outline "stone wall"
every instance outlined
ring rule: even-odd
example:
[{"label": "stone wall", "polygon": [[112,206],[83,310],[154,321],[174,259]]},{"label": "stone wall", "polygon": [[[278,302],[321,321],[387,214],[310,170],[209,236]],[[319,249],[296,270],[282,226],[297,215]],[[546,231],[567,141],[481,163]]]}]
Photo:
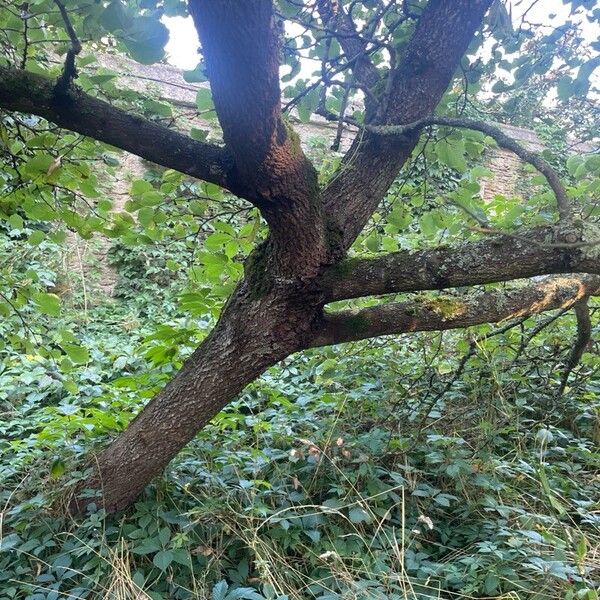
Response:
[{"label": "stone wall", "polygon": [[[100,68],[117,73],[117,86],[170,102],[175,109],[177,127],[185,131],[193,127],[210,130],[209,136],[221,137],[216,120],[203,118],[194,114],[197,90],[208,84],[193,84],[185,81],[180,70],[170,65],[162,64],[146,66],[119,56],[109,55],[99,55],[98,60]],[[65,259],[70,289],[82,289],[84,298],[104,298],[112,296],[117,280],[117,275],[107,262],[106,255],[112,242],[108,239],[96,238],[90,241],[82,240],[71,234],[67,241]],[[486,158],[487,165],[494,175],[483,182],[481,192],[484,199],[490,199],[499,194],[511,196],[516,193],[522,173],[522,163],[513,153],[499,149],[487,151]],[[121,166],[112,187],[115,193],[112,199],[114,210],[122,210],[126,199],[130,180],[143,177],[145,170],[144,161],[133,155],[121,153],[120,158]],[[314,114],[309,123],[303,123],[292,114],[292,121],[304,147],[310,152],[311,143],[316,139],[323,140],[322,148],[328,149],[336,136],[337,126]],[[542,145],[534,132],[517,127],[500,125],[505,132],[531,149],[540,150]],[[340,147],[341,152],[347,150],[357,132],[356,128],[346,127],[343,131]]]},{"label": "stone wall", "polygon": [[[498,148],[486,151],[485,160],[487,166],[493,172],[493,176],[484,180],[481,187],[481,195],[486,200],[490,200],[496,195],[513,196],[519,189],[519,179],[524,176],[523,169],[523,162],[512,152]],[[509,125],[500,124],[499,127],[508,135],[519,142],[530,150],[539,151],[543,149],[543,145],[534,131]]]},{"label": "stone wall", "polygon": [[[163,64],[146,66],[126,59],[120,56],[108,55],[101,55],[98,60],[101,66],[119,74],[118,85],[143,93],[158,97],[183,110],[195,107],[196,92],[208,84],[190,84],[185,81],[180,70],[170,65]],[[486,158],[487,165],[494,175],[482,184],[482,194],[485,199],[491,199],[497,194],[512,195],[516,192],[519,178],[522,174],[522,162],[511,152],[499,149],[487,151]],[[303,123],[292,114],[293,125],[305,147],[309,146],[309,141],[317,137],[326,139],[330,144],[335,137],[338,126],[314,114],[309,123]],[[532,150],[541,150],[543,145],[534,131],[509,125],[497,125],[507,134]],[[194,119],[187,118],[185,125],[216,130],[215,121],[195,117]],[[343,131],[340,148],[342,152],[349,147],[356,133],[356,128],[346,127]]]}]

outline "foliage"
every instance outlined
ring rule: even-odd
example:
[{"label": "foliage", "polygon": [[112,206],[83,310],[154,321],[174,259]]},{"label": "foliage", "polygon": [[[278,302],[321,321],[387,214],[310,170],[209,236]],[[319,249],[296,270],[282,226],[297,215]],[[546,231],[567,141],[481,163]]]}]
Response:
[{"label": "foliage", "polygon": [[[573,316],[564,312],[508,323],[512,328],[480,326],[466,332],[426,334],[300,353],[269,370],[211,422],[130,510],[108,517],[100,510],[76,519],[66,509],[70,488],[86,478],[86,460],[122,430],[207,335],[243,271],[245,259],[267,231],[257,212],[213,184],[193,181],[176,172],[143,165],[142,173],[126,174],[123,155],[97,141],[64,131],[38,117],[0,111],[0,339],[0,600],[63,598],[209,598],[221,600],[480,597],[598,599],[600,534],[598,518],[600,418],[598,358],[593,345],[571,376],[565,395],[556,394],[575,326]],[[581,53],[581,29],[574,21],[547,34],[512,27],[498,2],[485,29],[494,46],[485,60],[478,54],[481,38],[464,61],[462,82],[451,87],[438,108],[441,114],[490,114],[501,122],[533,125],[549,146],[545,154],[566,181],[578,217],[598,217],[599,155],[568,156],[567,129],[591,141],[597,138],[592,49]],[[481,225],[506,231],[554,222],[552,196],[540,177],[526,170],[519,185],[530,192],[527,204],[508,194],[483,202],[480,191],[493,141],[475,132],[432,127],[350,251],[358,257],[482,238]],[[167,33],[159,17],[186,14],[180,0],[113,2],[74,2],[69,15],[84,44],[76,80],[83,90],[159,122],[173,124],[200,140],[219,136],[209,89],[199,88],[193,116],[158,95],[121,87],[117,73],[98,64],[96,54],[124,54],[143,64],[161,60]],[[345,85],[326,85],[302,71],[303,60],[317,59],[333,70],[342,51],[315,28],[300,35],[285,34],[283,84],[291,122],[306,122],[317,112],[356,124],[364,120],[359,90],[348,71],[336,73]],[[19,64],[33,72],[60,75],[53,52],[65,57],[69,35],[53,1],[0,2],[1,64]],[[414,27],[414,19],[381,18],[382,45],[370,49],[377,68],[386,70],[386,48],[402,49]],[[68,241],[76,238],[111,247],[104,263],[75,278],[68,262]],[[342,157],[317,138],[308,151],[320,166],[320,182],[329,182]],[[317,17],[294,2],[282,0],[278,8],[288,19],[313,23]],[[107,263],[119,276],[113,298],[105,298],[97,287]],[[379,10],[377,2],[355,3],[356,18],[368,23]],[[568,7],[598,21],[596,4],[573,0]],[[202,62],[185,79],[204,81]],[[442,306],[444,298],[423,293],[423,301]],[[469,293],[453,290],[450,302]],[[592,304],[595,336],[598,307]],[[372,300],[343,303],[356,307]]]},{"label": "foliage", "polygon": [[[462,378],[447,387],[468,344],[463,334],[430,334],[392,344],[360,344],[358,348],[307,352],[270,371],[213,421],[130,511],[109,519],[98,511],[82,521],[51,509],[70,482],[82,477],[76,458],[125,425],[160,376],[151,356],[121,346],[129,334],[110,335],[100,326],[86,337],[93,360],[76,374],[80,389],[76,398],[49,384],[44,390],[30,383],[36,372],[22,363],[2,375],[7,394],[2,467],[4,518],[1,563],[3,598],[54,598],[63,593],[86,598],[146,592],[152,598],[208,597],[247,598],[431,598],[453,591],[468,595],[516,594],[523,598],[593,598],[598,575],[596,551],[600,536],[597,518],[598,478],[598,383],[588,375],[599,367],[597,357],[588,354],[568,395],[549,403],[549,391],[557,385],[555,363],[562,353],[560,338],[572,325],[567,315],[553,323],[518,356],[518,349],[535,322],[494,337],[487,326]],[[104,343],[120,349],[119,356],[105,363],[106,353],[94,349]]]}]

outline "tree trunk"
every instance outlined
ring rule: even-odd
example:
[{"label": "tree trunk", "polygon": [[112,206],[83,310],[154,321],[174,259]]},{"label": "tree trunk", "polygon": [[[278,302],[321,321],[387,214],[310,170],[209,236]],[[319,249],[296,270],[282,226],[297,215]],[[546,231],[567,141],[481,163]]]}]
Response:
[{"label": "tree trunk", "polygon": [[[110,512],[126,507],[194,435],[249,383],[269,367],[290,354],[314,343],[317,328],[324,325],[322,309],[326,299],[317,282],[324,268],[340,261],[381,201],[418,141],[418,132],[401,139],[384,138],[370,131],[358,136],[336,175],[323,192],[319,189],[316,171],[301,149],[298,139],[281,114],[279,79],[280,34],[272,0],[250,0],[231,2],[189,0],[189,9],[198,30],[215,108],[233,164],[217,153],[227,187],[256,205],[269,225],[269,239],[247,260],[247,276],[228,302],[216,327],[173,379],[98,459],[93,476],[84,486],[99,491],[92,499],[75,498],[74,505],[78,510],[95,501]],[[430,115],[449,85],[458,64],[492,0],[431,0],[424,9],[395,72],[388,73],[390,87],[368,113],[386,125],[406,124]],[[369,87],[383,82],[367,55],[355,61],[360,79]],[[346,51],[352,54],[361,48],[345,41]]]},{"label": "tree trunk", "polygon": [[96,490],[96,494],[90,497],[78,490],[71,504],[73,509],[80,512],[93,502],[110,513],[130,505],[153,477],[157,475],[209,420],[213,417],[245,387],[268,368],[306,344],[315,313],[315,303],[306,304],[307,295],[289,285],[263,293],[256,285],[244,280],[238,287],[227,304],[216,326],[177,374],[105,451],[96,458],[94,475],[85,484],[84,488]]}]

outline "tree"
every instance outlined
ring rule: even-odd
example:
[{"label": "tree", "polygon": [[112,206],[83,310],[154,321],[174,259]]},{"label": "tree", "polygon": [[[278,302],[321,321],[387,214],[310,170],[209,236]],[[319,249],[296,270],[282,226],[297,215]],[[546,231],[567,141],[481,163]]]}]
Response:
[{"label": "tree", "polygon": [[[221,187],[258,208],[270,232],[244,262],[244,275],[226,302],[215,327],[169,383],[95,460],[93,474],[83,487],[97,490],[96,496],[77,495],[74,505],[81,509],[94,500],[110,512],[128,506],[194,435],[247,385],[272,365],[303,349],[404,332],[460,328],[574,306],[580,316],[581,342],[574,349],[574,363],[589,339],[585,299],[600,292],[600,263],[596,247],[597,229],[592,221],[583,222],[562,181],[548,163],[487,122],[449,115],[448,90],[457,74],[469,81],[482,58],[464,59],[481,51],[484,31],[506,41],[509,53],[517,50],[520,43],[504,7],[496,0],[431,0],[427,2],[303,2],[259,0],[189,0],[187,7],[194,20],[202,45],[203,66],[223,136],[222,145],[199,141],[82,90],[77,84],[76,63],[84,35],[100,43],[109,33],[139,62],[160,60],[167,33],[157,18],[170,3],[142,2],[135,10],[118,0],[68,8],[58,1],[4,5],[3,28],[20,34],[7,42],[0,70],[0,107],[6,112],[36,115],[55,125],[130,152],[155,163]],[[347,254],[420,142],[422,133],[434,127],[477,131],[520,156],[543,175],[555,207],[538,226],[507,231],[493,229],[466,208],[477,227],[468,230],[473,239],[458,245],[386,253],[368,259]],[[317,111],[336,121],[357,127],[359,132],[335,173],[321,186],[316,169],[303,152],[281,104],[280,58],[301,69],[296,34],[285,30],[284,19],[309,29],[305,40],[321,63],[321,72],[313,84],[305,81],[294,89],[300,113]],[[417,299],[378,302],[367,307],[333,311],[326,306],[332,302],[376,296],[469,287],[553,274],[563,275],[465,295],[443,310]],[[57,32],[66,54],[59,77],[44,74],[40,57],[29,55],[34,40],[29,32]],[[559,67],[553,82],[583,98],[590,90],[589,78],[598,60],[586,57]],[[547,60],[554,60],[552,42],[531,32],[523,37]],[[347,114],[349,96],[364,97],[365,114]],[[492,74],[504,57],[496,45],[487,68]],[[532,70],[514,74],[518,83],[532,77]],[[60,159],[44,167],[49,177]],[[588,171],[598,168],[597,161],[584,162]],[[526,53],[517,68],[530,67]],[[573,10],[586,3],[573,1]]]}]

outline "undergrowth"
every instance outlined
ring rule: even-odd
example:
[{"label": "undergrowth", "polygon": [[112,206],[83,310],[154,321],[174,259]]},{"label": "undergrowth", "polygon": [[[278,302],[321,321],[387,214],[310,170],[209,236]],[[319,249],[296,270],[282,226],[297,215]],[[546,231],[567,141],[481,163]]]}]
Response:
[{"label": "undergrowth", "polygon": [[[0,598],[38,600],[60,598],[276,598],[328,600],[378,598],[595,598],[600,568],[598,380],[586,376],[598,366],[596,357],[588,357],[568,394],[557,400],[551,392],[558,384],[555,372],[542,369],[553,354],[552,341],[565,325],[558,320],[530,350],[527,361],[517,357],[518,369],[505,369],[516,355],[505,349],[518,339],[514,331],[482,343],[460,378],[449,385],[464,342],[462,334],[425,335],[398,343],[372,343],[303,353],[270,370],[207,427],[129,511],[107,518],[100,510],[76,520],[64,509],[65,489],[86,475],[80,468],[82,458],[123,428],[169,370],[148,356],[139,359],[114,333],[112,365],[102,361],[107,352],[92,352],[92,362],[77,371],[78,401],[51,376],[47,386],[31,385],[32,357],[3,371],[2,424]],[[106,343],[106,332],[97,319],[85,338],[89,345]]]}]

